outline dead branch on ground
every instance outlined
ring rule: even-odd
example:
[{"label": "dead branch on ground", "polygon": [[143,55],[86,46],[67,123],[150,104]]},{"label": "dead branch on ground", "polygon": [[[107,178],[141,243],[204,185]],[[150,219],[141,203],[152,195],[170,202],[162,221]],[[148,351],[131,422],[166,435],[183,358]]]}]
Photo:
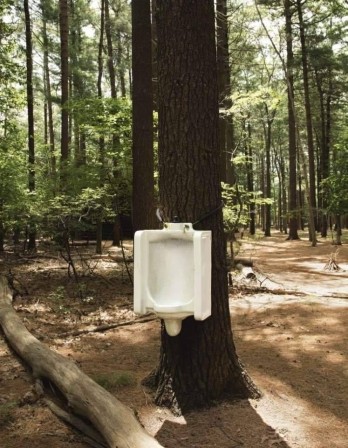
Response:
[{"label": "dead branch on ground", "polygon": [[26,328],[12,307],[12,298],[5,276],[0,276],[0,324],[9,344],[20,357],[32,368],[33,376],[38,379],[47,380],[55,387],[66,400],[70,410],[89,421],[99,432],[104,438],[109,448],[161,448],[160,444],[143,429],[132,411],[80,370],[75,363],[51,350],[32,335]]},{"label": "dead branch on ground", "polygon": [[332,272],[333,271],[338,272],[342,270],[339,266],[337,262],[337,257],[339,252],[339,248],[337,247],[336,247],[335,251],[331,253],[329,261],[328,261],[324,267],[324,271],[325,270]]}]

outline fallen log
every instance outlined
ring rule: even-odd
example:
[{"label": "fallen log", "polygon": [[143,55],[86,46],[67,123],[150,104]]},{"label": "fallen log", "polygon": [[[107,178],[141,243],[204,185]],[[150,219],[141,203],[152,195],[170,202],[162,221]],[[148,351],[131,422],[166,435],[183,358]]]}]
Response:
[{"label": "fallen log", "polygon": [[33,376],[38,379],[48,380],[57,388],[67,401],[69,408],[77,415],[87,419],[104,438],[109,448],[158,448],[162,446],[151,436],[145,431],[131,410],[80,370],[75,363],[52,351],[32,335],[25,327],[12,306],[12,297],[5,277],[0,275],[0,324],[9,344],[15,351],[32,369]]}]

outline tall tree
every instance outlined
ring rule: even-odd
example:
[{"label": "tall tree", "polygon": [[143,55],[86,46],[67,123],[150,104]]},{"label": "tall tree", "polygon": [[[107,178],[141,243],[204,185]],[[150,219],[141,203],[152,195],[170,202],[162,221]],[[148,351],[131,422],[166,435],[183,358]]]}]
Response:
[{"label": "tall tree", "polygon": [[[307,139],[308,156],[309,178],[309,193],[310,203],[309,205],[315,214],[316,208],[316,197],[315,174],[315,160],[314,145],[312,119],[312,110],[310,98],[308,65],[307,46],[305,30],[302,8],[302,0],[296,0],[300,29],[301,55],[302,62],[303,80],[306,119]],[[315,228],[317,231],[317,221],[315,218]],[[311,240],[316,237],[314,235],[310,235]]]},{"label": "tall tree", "polygon": [[153,144],[153,106],[152,83],[152,55],[151,22],[150,0],[132,0],[132,36],[133,100],[133,144],[132,148],[133,162],[133,186],[132,199],[133,205],[132,214],[134,231],[151,228],[154,224],[154,167]]},{"label": "tall tree", "polygon": [[234,183],[235,180],[232,172],[231,155],[234,137],[233,132],[233,115],[225,113],[231,108],[231,74],[229,56],[228,29],[227,12],[227,0],[217,0],[216,5],[216,50],[218,77],[219,101],[220,109],[224,112],[220,114],[219,123],[220,160],[221,168],[221,181]]},{"label": "tall tree", "polygon": [[[105,27],[105,0],[101,0],[100,9],[100,29],[98,49],[98,69],[97,86],[97,90],[98,98],[101,100],[103,96],[102,86],[103,74],[103,46]],[[100,183],[102,187],[104,184],[106,175],[105,170],[105,140],[104,135],[101,134],[98,139],[99,147],[100,178]],[[102,249],[103,229],[102,218],[100,215],[97,220],[96,233],[96,254],[102,254]]]},{"label": "tall tree", "polygon": [[156,403],[167,405],[179,412],[187,409],[206,405],[217,399],[232,397],[246,397],[255,396],[257,392],[240,363],[234,346],[231,329],[225,261],[225,243],[221,205],[218,132],[218,98],[214,14],[214,0],[179,0],[173,1],[157,0],[158,66],[159,158],[159,176],[160,200],[168,217],[179,216],[183,222],[194,222],[205,215],[196,228],[212,230],[212,316],[203,322],[197,322],[191,317],[184,320],[181,334],[171,338],[162,327],[160,361],[153,378],[157,387]]},{"label": "tall tree", "polygon": [[[77,1],[70,0],[69,12],[70,24],[69,22],[70,40],[70,75],[71,89],[70,98],[76,101],[82,100],[86,95],[86,81],[83,77],[83,73],[87,71],[85,66],[83,65],[82,48],[82,16],[81,5]],[[86,137],[85,132],[81,128],[78,114],[72,114],[73,126],[74,150],[74,164],[78,167],[86,164]]]},{"label": "tall tree", "polygon": [[104,5],[105,10],[104,15],[105,13],[105,31],[107,44],[108,68],[109,76],[110,80],[111,98],[115,99],[117,98],[116,79],[116,74],[114,64],[114,53],[112,35],[112,31],[110,13],[109,0],[105,0],[105,7]]},{"label": "tall tree", "polygon": [[69,91],[69,13],[68,0],[59,0],[59,13],[60,35],[61,70],[61,108],[62,106],[61,115],[61,159],[63,172],[65,170],[69,155],[69,113],[68,109]]},{"label": "tall tree", "polygon": [[49,40],[47,30],[48,13],[46,9],[47,7],[45,0],[41,0],[42,27],[43,55],[44,84],[45,100],[45,133],[46,134],[45,143],[49,147],[50,163],[50,172],[54,179],[56,172],[55,140],[53,117],[53,106],[51,90],[51,76],[49,66]]},{"label": "tall tree", "polygon": [[[265,190],[266,198],[271,198],[272,185],[271,184],[271,156],[272,134],[272,125],[276,113],[276,109],[270,110],[266,102],[264,105],[265,110],[264,131],[265,148],[266,162]],[[264,235],[267,237],[271,236],[271,204],[267,203],[265,206],[265,230]]]},{"label": "tall tree", "polygon": [[298,232],[297,209],[297,181],[297,156],[296,133],[295,105],[294,86],[294,63],[292,21],[293,10],[291,7],[291,0],[284,0],[284,8],[285,22],[287,55],[286,64],[287,89],[288,101],[288,127],[289,149],[289,205],[288,209],[289,217],[289,227],[288,240],[295,240],[299,239]]},{"label": "tall tree", "polygon": [[[247,191],[252,194],[254,193],[254,185],[253,158],[252,135],[252,129],[251,124],[248,118],[246,125],[247,131],[247,135],[245,149],[245,154],[247,158],[247,167],[246,165],[247,173]],[[255,217],[256,209],[255,202],[251,201],[249,208],[249,231],[250,235],[255,235],[256,229]]]},{"label": "tall tree", "polygon": [[[26,39],[26,77],[27,99],[28,130],[28,188],[30,193],[35,192],[35,147],[34,124],[34,105],[33,82],[33,62],[32,55],[33,51],[32,46],[32,41],[31,20],[28,0],[24,0],[24,4]],[[28,249],[33,251],[36,247],[36,233],[34,224],[30,222],[28,232],[29,239],[28,244]]]},{"label": "tall tree", "polygon": [[[107,62],[110,85],[111,98],[116,100],[117,96],[116,79],[116,73],[114,63],[114,52],[112,36],[112,30],[110,12],[110,0],[105,0],[104,6],[105,24],[105,33],[107,45]],[[113,245],[120,246],[121,235],[120,218],[117,213],[119,213],[117,199],[116,200],[115,207],[116,215],[113,232]],[[114,166],[114,176],[115,182],[118,175],[117,168],[116,154],[118,147],[119,141],[119,137],[115,131],[112,136],[112,150]]]}]

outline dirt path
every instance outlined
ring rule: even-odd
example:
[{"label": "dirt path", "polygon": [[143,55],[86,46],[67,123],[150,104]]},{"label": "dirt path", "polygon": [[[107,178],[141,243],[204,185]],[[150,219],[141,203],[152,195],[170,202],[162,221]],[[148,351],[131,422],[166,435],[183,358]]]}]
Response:
[{"label": "dirt path", "polygon": [[[137,410],[144,425],[165,447],[234,448],[262,448],[279,447],[302,448],[346,448],[348,444],[348,299],[348,248],[345,244],[340,250],[337,263],[347,272],[327,272],[322,270],[332,251],[330,243],[322,242],[314,249],[305,241],[285,242],[283,235],[269,238],[243,242],[239,255],[256,260],[257,279],[251,284],[236,273],[235,278],[258,287],[267,285],[269,288],[302,291],[307,294],[273,294],[265,291],[249,294],[231,290],[230,303],[233,328],[238,353],[249,372],[263,393],[262,399],[232,403],[223,403],[212,409],[189,413],[177,419],[165,410],[153,406],[149,392],[141,387],[140,381],[157,362],[159,347],[159,322],[155,321],[77,337],[57,337],[58,334],[68,330],[132,319],[131,302],[131,289],[122,265],[102,260],[98,266],[99,277],[95,275],[86,286],[89,292],[83,305],[73,297],[73,289],[62,266],[52,261],[48,270],[45,263],[35,262],[13,268],[13,272],[21,276],[29,290],[29,296],[16,300],[17,310],[30,330],[59,352],[76,360],[84,371],[115,394],[120,400]],[[39,401],[30,393],[32,382],[30,375],[13,355],[0,337],[0,448],[61,448],[67,445],[78,448],[89,446],[83,437],[63,424]]]}]

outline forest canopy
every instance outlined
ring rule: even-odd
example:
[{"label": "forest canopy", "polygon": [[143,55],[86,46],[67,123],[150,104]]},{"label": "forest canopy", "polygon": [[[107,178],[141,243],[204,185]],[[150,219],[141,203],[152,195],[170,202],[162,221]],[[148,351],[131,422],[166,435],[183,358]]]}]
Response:
[{"label": "forest canopy", "polygon": [[[132,121],[133,93],[131,4],[128,0],[74,1],[38,0],[34,2],[3,0],[0,7],[0,249],[4,250],[4,241],[19,237],[28,238],[28,247],[35,246],[36,236],[52,236],[62,222],[72,230],[94,228],[102,221],[114,221],[116,216],[133,214],[132,188],[140,170],[133,171],[134,157],[132,150],[136,127]],[[298,229],[309,221],[325,237],[328,227],[346,216],[347,128],[347,3],[341,0],[319,1],[217,1],[216,10],[217,54],[220,107],[221,180],[224,184],[226,203],[225,218],[227,230],[241,225],[249,226],[252,234],[256,224],[269,234],[272,225],[291,235],[294,222]],[[152,129],[154,164],[151,169],[155,189],[151,214],[155,214],[157,189],[156,33],[153,28],[153,51],[152,78],[153,112]]]}]

